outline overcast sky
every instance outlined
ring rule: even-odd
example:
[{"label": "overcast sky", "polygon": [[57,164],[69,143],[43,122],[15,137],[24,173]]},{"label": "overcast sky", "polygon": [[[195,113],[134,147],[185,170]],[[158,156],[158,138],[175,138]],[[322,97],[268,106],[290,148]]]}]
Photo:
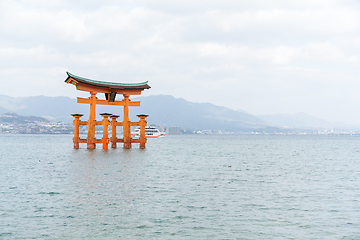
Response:
[{"label": "overcast sky", "polygon": [[145,95],[168,94],[194,102],[208,102],[237,110],[242,109],[252,114],[293,113],[301,111],[332,122],[360,123],[360,1],[336,0],[253,0],[249,1],[233,0],[183,0],[179,1],[159,0],[17,0],[0,0],[0,94],[17,97],[38,95],[75,97],[87,95],[64,83],[67,71],[80,76],[92,79],[117,82],[140,82],[148,80],[152,89],[143,91]]}]

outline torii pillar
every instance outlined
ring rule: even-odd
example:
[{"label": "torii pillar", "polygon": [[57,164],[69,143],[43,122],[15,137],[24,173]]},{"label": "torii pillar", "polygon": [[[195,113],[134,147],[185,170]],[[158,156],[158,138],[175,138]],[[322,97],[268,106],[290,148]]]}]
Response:
[{"label": "torii pillar", "polygon": [[129,108],[128,110],[129,102],[129,95],[125,94],[124,95],[124,113],[123,128],[124,144],[124,148],[131,148],[131,135],[129,115]]},{"label": "torii pillar", "polygon": [[88,123],[87,145],[87,148],[90,149],[95,149],[96,147],[95,133],[96,119],[96,101],[97,97],[96,96],[97,92],[91,91],[90,92],[91,95],[89,100],[90,106],[90,111]]}]

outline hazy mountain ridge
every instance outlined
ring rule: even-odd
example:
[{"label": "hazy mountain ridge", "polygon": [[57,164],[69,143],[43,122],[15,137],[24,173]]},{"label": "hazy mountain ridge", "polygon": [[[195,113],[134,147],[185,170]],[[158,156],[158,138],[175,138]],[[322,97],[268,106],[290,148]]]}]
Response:
[{"label": "hazy mountain ridge", "polygon": [[[146,97],[132,97],[132,101],[141,101],[141,107],[130,107],[129,113],[131,121],[138,121],[136,115],[142,113],[149,114],[148,123],[169,126],[178,126],[189,129],[213,129],[229,131],[248,131],[251,129],[265,128],[269,126],[258,118],[250,114],[239,112],[223,107],[218,106],[208,103],[193,103],[180,98],[175,98],[169,95],[155,95]],[[72,113],[84,113],[83,119],[87,119],[89,111],[89,105],[85,104],[78,104],[76,100],[68,97],[53,97],[39,96],[20,98],[13,98],[8,96],[0,95],[0,114],[9,111],[22,115],[33,115],[47,118],[52,121],[61,121],[70,122],[74,119],[71,116]],[[123,111],[121,107],[111,106],[105,106],[97,105],[97,115],[102,112],[108,112],[122,116]],[[104,96],[98,94],[99,99]],[[97,119],[102,119],[98,115]],[[117,100],[121,99],[120,95]]]},{"label": "hazy mountain ridge", "polygon": [[148,123],[155,123],[161,125],[168,125],[180,126],[191,129],[216,129],[230,131],[242,131],[251,128],[267,127],[268,125],[258,118],[252,115],[235,111],[227,108],[218,106],[208,103],[197,103],[189,102],[183,99],[178,99],[168,95],[158,95],[154,96],[133,98],[141,101],[141,108],[131,108],[131,114],[147,113],[149,114]]},{"label": "hazy mountain ridge", "polygon": [[7,112],[13,112],[18,114],[27,116],[28,115],[37,116],[45,118],[51,121],[63,121],[68,122],[72,121],[71,113],[75,113],[80,112],[87,113],[88,107],[83,104],[77,104],[75,99],[67,97],[58,97],[36,96],[20,98],[15,98],[3,95],[0,95],[0,114]]},{"label": "hazy mountain ridge", "polygon": [[257,115],[257,118],[258,117],[264,121],[270,123],[280,126],[284,126],[296,128],[309,128],[307,127],[316,128],[328,128],[332,126],[329,122],[309,115],[302,112],[300,112],[293,115],[287,114],[277,114],[261,115]]},{"label": "hazy mountain ridge", "polygon": [[41,122],[50,122],[48,119],[40,117],[34,116],[25,116],[19,115],[15,113],[5,113],[1,115],[0,116],[0,122],[13,123],[24,124],[28,123]]},{"label": "hazy mountain ridge", "polygon": [[265,122],[277,126],[296,128],[319,129],[319,130],[328,129],[340,129],[347,130],[351,129],[356,130],[360,129],[360,126],[356,125],[349,125],[342,123],[338,122],[334,123],[331,123],[327,121],[307,114],[302,112],[297,113],[292,115],[288,114],[279,114],[259,115],[256,116],[261,119]]},{"label": "hazy mountain ridge", "polygon": [[[232,131],[234,132],[247,131],[265,131],[269,132],[284,131],[283,127],[306,129],[329,129],[336,125],[309,115],[304,113],[298,113],[293,115],[283,114],[276,114],[255,116],[243,111],[237,111],[221,106],[217,106],[210,103],[199,103],[189,102],[181,98],[175,98],[169,95],[153,95],[147,96],[132,97],[132,101],[141,101],[141,107],[130,107],[129,112],[131,121],[138,121],[137,114],[149,114],[148,123],[167,126],[177,126],[194,130],[202,130],[206,129]],[[76,99],[62,96],[58,97],[35,96],[33,97],[15,98],[3,95],[0,95],[0,114],[8,112],[14,112],[20,115],[29,115],[42,117],[54,121],[72,122],[71,113],[80,113],[84,114],[83,120],[86,120],[89,113],[89,104],[78,104]],[[97,105],[97,119],[101,119],[98,113],[107,112],[122,116],[123,112],[122,107]],[[98,98],[103,98],[103,94],[98,94]],[[117,100],[123,99],[119,95]]]}]

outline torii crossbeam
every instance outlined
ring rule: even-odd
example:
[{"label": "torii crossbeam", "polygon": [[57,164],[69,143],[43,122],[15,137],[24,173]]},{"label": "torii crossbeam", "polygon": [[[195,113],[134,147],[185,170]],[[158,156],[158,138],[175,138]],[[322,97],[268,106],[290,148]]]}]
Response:
[{"label": "torii crossbeam", "polygon": [[[77,76],[67,72],[68,77],[66,78],[65,82],[75,85],[77,90],[86,91],[90,92],[90,98],[77,98],[77,103],[90,104],[90,112],[88,121],[80,121],[81,114],[72,114],[75,118],[74,123],[75,127],[74,136],[74,148],[78,148],[80,143],[87,143],[87,148],[91,149],[96,148],[96,143],[103,143],[103,148],[107,150],[107,125],[109,125],[109,116],[112,120],[111,124],[112,128],[112,139],[111,137],[112,147],[116,147],[117,142],[124,142],[124,148],[131,148],[131,143],[140,143],[140,148],[145,148],[145,131],[139,139],[132,139],[130,129],[131,126],[140,126],[140,129],[144,129],[146,123],[145,119],[148,115],[139,115],[140,121],[138,122],[129,122],[129,113],[128,106],[140,106],[140,101],[131,101],[129,98],[130,95],[140,95],[144,89],[149,89],[148,81],[139,83],[118,83],[99,81],[89,79]],[[107,105],[124,106],[124,117],[123,122],[116,122],[117,116],[109,114],[101,114],[105,118],[101,121],[96,121],[96,104],[103,105]],[[79,125],[88,125],[88,130],[87,139],[79,139]],[[103,139],[95,139],[95,125],[103,125],[104,127],[103,131],[104,133]],[[123,126],[123,139],[116,139],[116,126]],[[104,93],[106,100],[101,100],[96,97],[96,93]],[[115,100],[117,94],[123,94],[123,100],[119,101]]]}]

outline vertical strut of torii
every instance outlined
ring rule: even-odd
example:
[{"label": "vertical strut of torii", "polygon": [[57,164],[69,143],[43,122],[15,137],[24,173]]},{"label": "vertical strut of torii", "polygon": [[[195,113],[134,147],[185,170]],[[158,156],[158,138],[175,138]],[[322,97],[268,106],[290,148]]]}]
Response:
[{"label": "vertical strut of torii", "polygon": [[[79,148],[79,143],[87,143],[87,148],[92,149],[96,148],[96,143],[103,143],[103,149],[107,149],[109,140],[108,137],[109,116],[111,118],[112,136],[110,140],[112,144],[112,147],[116,147],[117,142],[124,142],[124,148],[131,148],[131,143],[140,143],[140,148],[145,148],[145,127],[146,123],[145,118],[148,116],[143,114],[138,116],[141,120],[138,122],[129,122],[129,106],[140,106],[140,101],[132,101],[129,99],[130,95],[141,95],[141,92],[145,89],[149,89],[148,81],[139,83],[118,83],[99,81],[89,79],[77,76],[67,72],[68,77],[66,78],[65,82],[75,85],[77,90],[86,91],[90,93],[90,98],[77,98],[78,103],[90,104],[90,112],[88,121],[80,121],[81,114],[73,114],[74,119],[74,148]],[[124,113],[123,122],[117,122],[116,119],[120,116],[113,115],[106,113],[100,115],[104,116],[102,121],[96,121],[96,104],[103,105],[109,105],[124,106]],[[79,125],[88,125],[88,130],[87,139],[79,139]],[[132,126],[140,126],[140,139],[132,139],[130,128]],[[103,139],[95,139],[95,125],[103,125]],[[123,139],[116,139],[116,126],[123,126]],[[104,93],[106,100],[101,100],[96,97],[96,93]],[[123,100],[119,101],[114,100],[118,94],[123,94]]]}]

